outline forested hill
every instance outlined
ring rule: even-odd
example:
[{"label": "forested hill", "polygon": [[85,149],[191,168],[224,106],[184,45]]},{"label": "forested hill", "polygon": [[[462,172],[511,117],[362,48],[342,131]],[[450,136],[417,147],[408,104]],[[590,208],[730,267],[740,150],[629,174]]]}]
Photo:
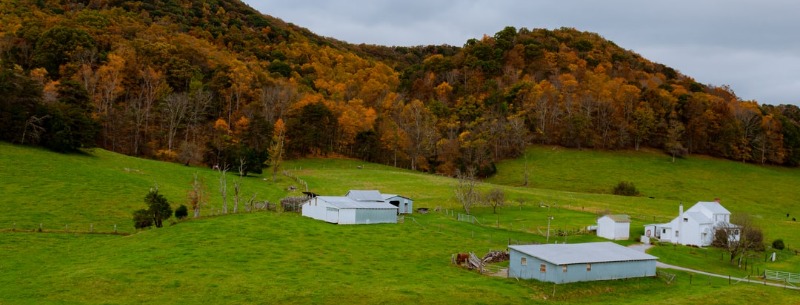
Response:
[{"label": "forested hill", "polygon": [[664,65],[651,62],[597,35],[568,28],[554,30],[505,28],[491,36],[468,40],[462,47],[446,46],[391,47],[348,44],[262,14],[237,0],[163,0],[141,1],[95,0],[0,0],[0,138],[5,141],[45,146],[61,152],[94,145],[122,153],[187,163],[215,165],[247,165],[249,171],[259,171],[271,153],[276,156],[284,141],[287,156],[338,154],[420,170],[451,174],[457,169],[476,167],[483,175],[491,174],[495,160],[518,156],[527,144],[538,143],[601,149],[660,148],[671,154],[706,154],[748,162],[797,166],[800,162],[800,110],[794,106],[769,106],[738,99],[730,88],[707,86]]}]

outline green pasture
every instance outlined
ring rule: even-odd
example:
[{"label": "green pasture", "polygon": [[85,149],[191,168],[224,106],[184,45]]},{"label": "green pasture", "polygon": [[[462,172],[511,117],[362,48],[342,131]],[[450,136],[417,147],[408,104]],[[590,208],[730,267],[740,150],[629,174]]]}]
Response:
[{"label": "green pasture", "polygon": [[[729,253],[717,248],[710,247],[698,248],[670,244],[666,245],[655,246],[647,252],[653,255],[659,257],[659,261],[665,263],[693,269],[705,271],[723,275],[728,275],[735,279],[751,276],[753,278],[762,275],[765,269],[800,273],[800,258],[793,248],[781,251],[767,248],[764,252],[752,252],[742,257],[741,266],[738,259],[731,263]],[[773,252],[776,253],[776,261],[771,261],[769,257]]]},{"label": "green pasture", "polygon": [[[219,189],[219,174],[211,169],[185,166],[179,164],[134,158],[98,149],[90,150],[83,154],[57,154],[42,149],[11,145],[0,141],[0,226],[0,230],[16,228],[22,230],[38,229],[40,223],[44,230],[62,230],[111,232],[116,224],[119,232],[133,232],[132,211],[146,207],[142,199],[155,184],[175,208],[187,202],[187,193],[191,188],[194,173],[198,173],[206,186],[208,204],[201,210],[201,215],[220,214],[222,207],[222,199]],[[258,200],[267,200],[274,202],[287,195],[286,187],[292,182],[287,178],[280,175],[275,183],[258,175],[251,175],[241,179],[241,191],[243,199],[249,199],[255,192]],[[233,182],[240,177],[236,174],[228,171],[227,180],[228,204],[229,210],[233,209]]]},{"label": "green pasture", "polygon": [[82,234],[5,232],[0,235],[0,304],[232,304],[255,303],[286,304],[411,304],[574,304],[694,304],[699,300],[708,300],[707,304],[725,304],[758,302],[768,295],[771,302],[785,304],[797,299],[797,291],[754,285],[729,285],[726,280],[695,277],[690,286],[687,274],[676,272],[676,279],[669,284],[661,278],[652,278],[557,285],[533,281],[485,276],[450,264],[450,254],[457,252],[474,251],[481,255],[490,249],[505,248],[507,239],[526,239],[530,234],[484,227],[454,220],[442,213],[415,216],[400,224],[359,226],[337,226],[288,213],[261,212],[205,218],[181,223],[128,236]]},{"label": "green pasture", "polygon": [[[667,221],[676,215],[678,202],[687,203],[718,196],[733,213],[746,212],[756,216],[766,233],[766,241],[781,237],[792,250],[800,241],[796,224],[771,214],[794,207],[789,198],[798,191],[788,186],[797,179],[797,170],[765,167],[702,158],[677,160],[686,171],[697,174],[726,170],[761,181],[757,190],[724,174],[720,180],[695,178],[697,183],[676,184],[668,157],[652,152],[595,152],[535,147],[528,150],[532,184],[525,188],[517,182],[519,160],[500,164],[498,175],[481,183],[479,189],[503,188],[508,202],[494,214],[490,207],[476,206],[469,217],[457,220],[463,209],[453,200],[454,179],[347,159],[305,159],[285,162],[283,170],[307,183],[311,192],[326,195],[344,195],[349,189],[376,189],[413,198],[415,208],[428,207],[431,213],[408,215],[403,223],[390,225],[338,226],[302,217],[295,213],[260,212],[220,215],[219,174],[209,169],[128,157],[97,149],[81,155],[64,155],[0,142],[0,304],[158,304],[234,303],[322,304],[331,303],[372,304],[376,303],[497,304],[554,303],[565,304],[696,304],[747,304],[768,298],[772,303],[787,304],[796,301],[797,291],[747,284],[729,285],[727,280],[694,276],[690,286],[687,273],[665,270],[677,276],[673,283],[657,278],[559,285],[486,276],[450,265],[450,256],[457,252],[476,252],[479,256],[492,249],[505,249],[509,242],[582,242],[602,240],[583,230],[604,212],[631,214],[631,240],[642,234],[643,224]],[[210,202],[202,211],[203,217],[140,232],[133,231],[131,212],[144,207],[143,197],[155,182],[174,206],[184,203],[194,172],[204,178]],[[720,250],[662,246],[650,250],[665,263],[714,272],[742,276],[752,273],[720,259]],[[257,199],[275,202],[288,195],[299,195],[305,188],[298,180],[280,174],[274,184],[266,173],[242,178],[243,198],[257,192]],[[764,253],[753,254],[754,267],[799,272],[800,260],[788,251],[782,251],[777,262],[763,263]],[[626,197],[607,194],[622,175],[637,185],[643,196]],[[125,235],[86,234],[91,224],[95,231],[109,232],[115,223]],[[233,205],[233,182],[238,176],[228,173],[229,210]],[[773,196],[776,200],[741,203],[742,198]],[[570,172],[575,166],[591,172],[594,178]],[[645,168],[665,161],[661,170]],[[671,193],[689,194],[684,198],[666,196]],[[33,232],[40,222],[45,232]],[[286,191],[289,186],[299,187],[295,192]]]},{"label": "green pasture", "polygon": [[[764,229],[766,242],[782,237],[789,245],[800,245],[800,222],[792,221],[792,216],[800,220],[800,169],[756,165],[700,156],[692,156],[672,162],[669,156],[659,151],[607,151],[579,150],[548,146],[534,146],[527,150],[526,157],[500,162],[498,166],[498,173],[485,182],[512,186],[522,186],[526,159],[528,164],[529,182],[528,188],[540,190],[552,190],[551,194],[563,194],[557,199],[563,204],[574,202],[584,208],[607,210],[613,213],[623,213],[630,214],[646,223],[667,221],[677,216],[679,203],[683,203],[686,210],[698,201],[709,201],[720,198],[723,205],[734,214],[741,213],[750,215]],[[641,193],[638,197],[610,196],[612,189],[619,181],[632,181]],[[565,196],[566,192],[576,192]]]}]

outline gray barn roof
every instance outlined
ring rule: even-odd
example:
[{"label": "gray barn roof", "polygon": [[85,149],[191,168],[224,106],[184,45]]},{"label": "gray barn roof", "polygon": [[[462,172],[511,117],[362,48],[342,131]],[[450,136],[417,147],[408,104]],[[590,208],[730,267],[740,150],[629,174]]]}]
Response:
[{"label": "gray barn roof", "polygon": [[[388,203],[382,202],[373,202],[355,201],[348,197],[328,196],[317,196],[316,200],[322,200],[329,203],[333,206],[340,209],[398,209],[397,207]],[[315,200],[315,199],[310,199],[311,201]]]},{"label": "gray barn roof", "polygon": [[628,215],[624,214],[608,214],[610,215],[605,215],[599,218],[606,217],[610,218],[613,221],[617,223],[629,223],[630,221],[630,219]]},{"label": "gray barn roof", "polygon": [[385,201],[391,198],[396,197],[405,198],[403,199],[411,200],[410,198],[403,196],[395,194],[381,194],[383,200]]},{"label": "gray barn roof", "polygon": [[384,200],[379,191],[375,190],[351,190],[345,195],[355,201],[364,201],[379,202],[383,202]]},{"label": "gray barn roof", "polygon": [[593,243],[567,244],[522,245],[513,245],[508,247],[510,248],[556,265],[564,265],[586,263],[595,263],[629,261],[654,260],[658,259],[657,257],[610,242],[595,242]]}]

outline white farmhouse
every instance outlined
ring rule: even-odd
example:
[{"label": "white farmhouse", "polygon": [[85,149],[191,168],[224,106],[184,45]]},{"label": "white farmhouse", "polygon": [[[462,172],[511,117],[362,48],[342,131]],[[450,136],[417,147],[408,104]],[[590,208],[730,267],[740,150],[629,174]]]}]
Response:
[{"label": "white farmhouse", "polygon": [[653,224],[645,225],[645,236],[649,238],[654,238],[664,241],[683,245],[704,246],[708,246],[712,244],[716,230],[721,228],[732,229],[731,240],[738,240],[739,232],[736,226],[730,223],[730,217],[731,213],[720,204],[718,200],[713,202],[699,202],[684,212],[682,203],[679,208],[679,215],[670,222],[663,224]]},{"label": "white farmhouse", "polygon": [[616,215],[605,215],[597,219],[597,236],[612,240],[625,240],[629,239],[630,223],[630,219],[629,215],[620,214]]}]

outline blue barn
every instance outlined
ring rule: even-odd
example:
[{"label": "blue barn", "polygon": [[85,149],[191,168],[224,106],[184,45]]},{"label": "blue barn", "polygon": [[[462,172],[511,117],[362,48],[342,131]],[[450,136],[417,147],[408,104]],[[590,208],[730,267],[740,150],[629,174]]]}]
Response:
[{"label": "blue barn", "polygon": [[509,245],[510,262],[509,267],[509,277],[529,279],[534,279],[545,282],[564,283],[587,281],[606,280],[655,276],[657,257],[610,242],[597,242],[593,243],[567,244],[521,245]]}]

